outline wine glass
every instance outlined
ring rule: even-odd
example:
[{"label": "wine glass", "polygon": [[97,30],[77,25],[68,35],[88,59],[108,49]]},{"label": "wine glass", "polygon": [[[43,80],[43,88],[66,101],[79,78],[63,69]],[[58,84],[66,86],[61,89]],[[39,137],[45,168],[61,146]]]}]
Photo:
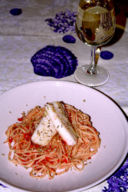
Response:
[{"label": "wine glass", "polygon": [[103,84],[108,81],[109,75],[109,74],[107,70],[102,67],[98,66],[97,67],[96,56],[96,50],[97,50],[102,46],[110,41],[113,36],[115,32],[115,24],[116,26],[115,17],[114,6],[112,0],[80,0],[79,4],[77,17],[76,20],[76,33],[80,40],[88,45],[91,45],[91,64],[89,65],[85,65],[77,68],[75,75],[76,80],[81,83],[88,86],[98,86]]}]

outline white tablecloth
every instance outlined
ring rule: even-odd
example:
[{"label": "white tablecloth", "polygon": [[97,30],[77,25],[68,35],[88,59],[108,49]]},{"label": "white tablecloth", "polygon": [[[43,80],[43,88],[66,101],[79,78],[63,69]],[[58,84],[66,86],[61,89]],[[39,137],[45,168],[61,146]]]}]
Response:
[{"label": "white tablecloth", "polygon": [[[33,71],[33,67],[30,60],[33,55],[40,49],[47,45],[56,45],[66,47],[74,53],[78,59],[79,66],[90,62],[90,48],[85,45],[77,38],[75,33],[71,32],[67,33],[73,35],[77,40],[75,44],[68,44],[62,41],[63,34],[54,33],[44,20],[47,18],[53,18],[57,12],[68,10],[69,8],[72,12],[77,10],[78,0],[74,1],[75,0],[42,0],[44,1],[38,0],[12,0],[1,0],[0,3],[0,94],[5,92],[12,88],[22,84],[35,81],[48,80],[50,79],[55,80],[55,78],[38,76]],[[110,77],[107,83],[103,85],[95,88],[101,91],[108,95],[113,99],[125,110],[127,110],[128,104],[128,40],[128,25],[126,22],[125,30],[121,38],[115,43],[113,45],[102,48],[102,50],[107,50],[112,52],[115,56],[110,60],[103,60],[100,56],[98,63],[98,65],[105,67],[109,71]],[[23,12],[18,16],[13,16],[8,12],[13,8],[21,8]],[[100,192],[107,183],[105,182],[87,191],[90,192]],[[65,81],[75,81],[74,74],[65,78],[60,79]],[[7,191],[12,191],[8,188],[4,188],[0,186],[0,191],[4,192]]]},{"label": "white tablecloth", "polygon": [[[74,33],[72,33],[77,39],[76,44],[68,44],[62,41],[63,34],[54,33],[44,20],[47,18],[54,18],[56,13],[69,9],[72,11],[77,11],[78,0],[76,1],[70,0],[72,1],[64,0],[61,1],[57,0],[44,1],[38,0],[19,0],[18,2],[15,0],[1,0],[0,5],[0,71],[0,94],[20,84],[34,81],[43,80],[53,79],[55,78],[44,77],[38,76],[33,73],[33,69],[32,65],[30,61],[32,55],[40,49],[47,45],[60,45],[65,47],[69,49],[77,56],[79,65],[88,64],[90,61],[90,47],[86,46],[78,39]],[[101,57],[98,62],[98,65],[105,67],[109,71],[110,77],[108,82],[104,85],[97,88],[110,96],[122,106],[128,106],[128,54],[127,56],[128,43],[127,38],[128,40],[128,25],[126,22],[125,31],[119,41],[112,45],[101,49],[111,51],[114,55],[113,59],[109,60],[103,60]],[[13,16],[9,13],[10,9],[17,7],[21,8],[23,12],[18,16]],[[64,78],[59,80],[64,80],[75,81],[74,75]]]}]

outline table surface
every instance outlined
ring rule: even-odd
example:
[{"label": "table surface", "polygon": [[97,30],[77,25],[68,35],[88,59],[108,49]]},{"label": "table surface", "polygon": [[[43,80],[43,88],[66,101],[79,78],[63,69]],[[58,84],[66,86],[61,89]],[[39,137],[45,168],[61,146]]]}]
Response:
[{"label": "table surface", "polygon": [[[31,61],[31,57],[39,50],[44,47],[48,45],[52,45],[61,46],[65,47],[72,51],[78,59],[78,64],[79,66],[90,62],[90,47],[85,45],[77,38],[75,33],[70,31],[64,34],[62,33],[55,33],[45,21],[45,19],[50,18],[54,18],[57,13],[68,10],[72,11],[76,11],[78,4],[78,0],[74,1],[75,0],[48,0],[23,0],[25,1],[19,0],[20,1],[12,0],[1,0],[0,5],[0,73],[0,94],[2,94],[6,91],[22,84],[36,81],[49,80],[57,80],[52,77],[45,77],[37,75],[33,72],[33,67]],[[105,50],[112,52],[114,55],[113,59],[107,60],[103,59],[99,56],[98,65],[102,66],[108,70],[110,75],[109,79],[107,83],[101,86],[95,88],[99,90],[114,99],[127,113],[128,101],[128,40],[128,23],[126,17],[119,17],[119,14],[124,14],[124,6],[117,15],[117,37],[116,42],[102,48],[102,51]],[[65,43],[62,39],[65,34],[73,35],[76,39],[76,43],[73,44]],[[106,181],[101,184],[88,191],[89,192],[102,191],[103,187],[108,184]],[[10,14],[10,10],[14,8],[22,8],[22,14],[15,16]],[[73,75],[60,79],[60,81],[76,81]],[[0,185],[0,191],[10,191],[10,189],[4,188]]]}]

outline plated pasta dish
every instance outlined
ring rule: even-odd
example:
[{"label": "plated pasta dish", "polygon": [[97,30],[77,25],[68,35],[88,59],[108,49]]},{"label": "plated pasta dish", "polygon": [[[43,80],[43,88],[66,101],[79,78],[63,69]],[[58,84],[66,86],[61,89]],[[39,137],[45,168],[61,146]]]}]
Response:
[{"label": "plated pasta dish", "polygon": [[8,144],[9,148],[8,159],[16,165],[20,165],[30,170],[30,176],[37,178],[42,178],[46,176],[50,179],[52,179],[56,176],[64,173],[72,169],[79,170],[77,171],[83,170],[86,165],[88,161],[92,156],[96,154],[100,146],[100,133],[93,127],[90,116],[84,113],[78,109],[71,105],[59,101],[51,103],[46,103],[43,107],[37,106],[27,112],[23,112],[21,116],[17,120],[14,124],[10,125],[6,131],[7,140],[4,142]]}]

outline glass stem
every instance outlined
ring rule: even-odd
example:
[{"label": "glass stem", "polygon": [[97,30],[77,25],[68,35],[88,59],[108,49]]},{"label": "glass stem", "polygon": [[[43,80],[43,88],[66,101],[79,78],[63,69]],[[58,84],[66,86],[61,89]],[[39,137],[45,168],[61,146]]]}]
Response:
[{"label": "glass stem", "polygon": [[92,46],[91,49],[91,63],[87,71],[87,73],[92,74],[90,75],[97,74],[97,69],[96,68],[97,64],[96,59],[96,49],[97,47],[96,46]]}]

